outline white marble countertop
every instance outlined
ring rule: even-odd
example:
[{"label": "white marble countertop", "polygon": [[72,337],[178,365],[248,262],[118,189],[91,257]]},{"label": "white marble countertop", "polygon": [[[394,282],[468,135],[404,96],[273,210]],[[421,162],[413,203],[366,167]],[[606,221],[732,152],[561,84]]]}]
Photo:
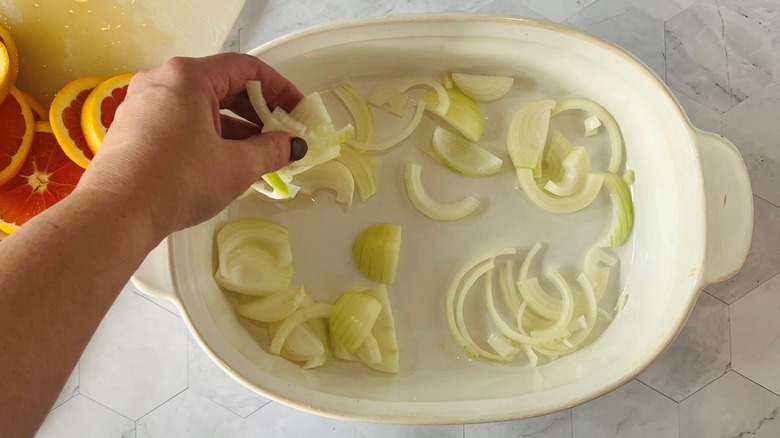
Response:
[{"label": "white marble countertop", "polygon": [[685,329],[669,351],[642,376],[606,396],[569,410],[537,419],[491,424],[418,427],[372,425],[337,421],[304,414],[255,395],[227,377],[199,350],[172,305],[145,297],[128,284],[104,320],[39,433],[39,437],[242,437],[246,436],[329,437],[543,437],[548,438],[631,437],[780,437],[780,275],[780,137],[780,0],[306,0],[248,0],[225,50],[245,51],[285,33],[307,26],[358,17],[417,12],[481,12],[528,16],[562,22],[613,41],[635,54],[667,81],[697,127],[724,134],[740,148],[750,172],[754,190],[756,223],[753,246],[744,269],[728,282],[710,287],[701,296]]}]

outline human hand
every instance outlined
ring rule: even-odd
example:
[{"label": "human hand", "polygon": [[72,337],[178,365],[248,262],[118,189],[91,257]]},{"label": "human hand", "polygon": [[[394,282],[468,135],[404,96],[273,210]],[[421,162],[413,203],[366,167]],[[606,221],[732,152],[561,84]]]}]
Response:
[{"label": "human hand", "polygon": [[[176,58],[155,69],[137,73],[130,84],[126,98],[120,107],[100,149],[79,184],[75,192],[96,191],[138,208],[138,214],[148,214],[155,236],[161,238],[174,231],[196,224],[213,216],[244,191],[263,174],[277,170],[304,156],[307,149],[305,141],[280,132],[260,134],[260,122],[246,95],[245,83],[250,80],[261,80],[268,105],[290,111],[304,97],[295,86],[257,58],[240,54],[222,54],[204,58]],[[256,124],[220,114],[220,108],[228,109]]]}]

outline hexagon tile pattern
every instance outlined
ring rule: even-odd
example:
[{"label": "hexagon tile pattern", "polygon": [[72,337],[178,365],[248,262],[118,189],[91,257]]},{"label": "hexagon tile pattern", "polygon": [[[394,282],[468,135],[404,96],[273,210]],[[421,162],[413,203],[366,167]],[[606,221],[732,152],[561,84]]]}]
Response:
[{"label": "hexagon tile pattern", "polygon": [[77,395],[51,412],[37,433],[35,438],[75,438],[100,437],[134,438],[136,425],[133,421],[81,395]]},{"label": "hexagon tile pattern", "polygon": [[780,413],[780,397],[759,386],[733,371],[730,371],[719,379],[682,402],[679,409],[680,419],[680,436],[687,438],[734,437],[776,438],[780,435],[780,422],[775,421]]},{"label": "hexagon tile pattern", "polygon": [[638,379],[648,385],[678,402],[724,374],[728,369],[730,361],[729,314],[728,306],[706,293],[701,293],[694,309],[683,330],[668,350],[648,369]]},{"label": "hexagon tile pattern", "polygon": [[755,382],[780,395],[780,335],[780,318],[778,318],[778,309],[780,309],[780,275],[777,275],[734,303],[731,307],[732,322],[731,333],[733,342],[732,351],[732,360],[734,369]]},{"label": "hexagon tile pattern", "polygon": [[187,358],[186,329],[181,319],[176,316],[134,293],[128,285],[119,296],[101,324],[81,358],[80,365],[80,393],[134,420],[139,418],[183,390],[187,387]]},{"label": "hexagon tile pattern", "polygon": [[735,105],[758,92],[772,81],[772,54],[770,33],[765,22],[780,6],[767,1],[756,0],[749,3],[758,4],[753,8],[745,7],[740,0],[699,1],[666,22],[666,42],[667,80],[669,85],[714,109],[725,112]]},{"label": "hexagon tile pattern", "polygon": [[751,245],[745,264],[735,276],[724,282],[711,285],[706,288],[707,292],[726,303],[732,303],[775,275],[780,272],[780,209],[768,202],[754,195],[754,228]]}]

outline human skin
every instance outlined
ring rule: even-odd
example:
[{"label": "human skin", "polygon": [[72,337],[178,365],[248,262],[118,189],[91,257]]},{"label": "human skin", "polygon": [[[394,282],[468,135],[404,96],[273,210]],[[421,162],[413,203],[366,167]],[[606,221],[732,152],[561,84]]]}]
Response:
[{"label": "human skin", "polygon": [[290,111],[303,96],[295,86],[258,59],[248,55],[224,54],[206,58],[176,58],[155,69],[138,73],[131,82],[127,94],[98,153],[71,195],[25,224],[0,243],[0,437],[32,437],[42,423],[92,335],[124,285],[148,253],[169,234],[211,218],[266,173],[276,170],[305,155],[306,143],[285,133],[260,133],[259,126],[220,114],[220,108],[229,109],[253,122],[259,123],[244,91],[247,80],[261,80],[268,105]]}]

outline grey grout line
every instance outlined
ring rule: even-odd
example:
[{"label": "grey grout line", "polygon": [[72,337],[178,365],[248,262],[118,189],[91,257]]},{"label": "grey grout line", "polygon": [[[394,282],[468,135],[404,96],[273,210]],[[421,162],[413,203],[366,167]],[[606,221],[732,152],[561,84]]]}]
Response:
[{"label": "grey grout line", "polygon": [[136,424],[142,419],[149,415],[155,411],[159,408],[189,389],[189,385],[171,397],[167,399],[144,414],[136,420]]},{"label": "grey grout line", "polygon": [[166,308],[158,303],[154,301],[148,296],[142,292],[135,290],[132,292],[144,299],[158,307],[175,316],[181,319],[180,315]]},{"label": "grey grout line", "polygon": [[769,392],[777,397],[780,397],[780,396],[777,392],[773,391],[761,384],[741,373],[733,368],[732,367],[731,371],[735,372],[735,373],[763,389]]},{"label": "grey grout line", "polygon": [[659,390],[643,382],[637,378],[634,378],[634,380],[649,388],[654,391],[673,402],[678,404],[680,403],[670,397]]},{"label": "grey grout line", "polygon": [[78,394],[83,396],[89,400],[121,416],[134,423],[136,423],[136,421],[129,417],[106,405],[84,394]]},{"label": "grey grout line", "polygon": [[766,283],[770,281],[779,275],[780,275],[780,272],[773,274],[772,276],[765,280],[757,284],[732,302],[733,303],[728,304],[729,306],[735,303],[755,290],[762,286]]},{"label": "grey grout line", "polygon": [[729,303],[712,294],[705,289],[703,289],[702,292],[705,293],[714,299],[715,299],[720,302],[727,306],[729,306]]},{"label": "grey grout line", "polygon": [[772,202],[759,195],[755,193],[752,195],[768,203],[776,208],[780,208],[780,205],[776,205]]}]

